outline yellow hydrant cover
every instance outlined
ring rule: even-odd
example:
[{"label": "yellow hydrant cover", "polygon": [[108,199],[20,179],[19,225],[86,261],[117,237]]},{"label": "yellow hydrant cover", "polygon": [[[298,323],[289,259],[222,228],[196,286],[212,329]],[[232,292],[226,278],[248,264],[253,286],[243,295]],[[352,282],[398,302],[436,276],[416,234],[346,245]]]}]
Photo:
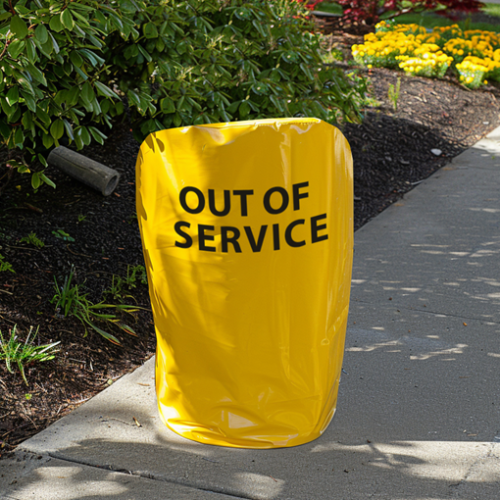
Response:
[{"label": "yellow hydrant cover", "polygon": [[137,162],[137,210],[157,335],[156,388],[160,415],[167,426],[184,437],[208,444],[250,448],[270,448],[300,445],[321,436],[334,415],[342,364],[349,301],[353,243],[353,194],[352,161],[349,144],[337,128],[315,118],[289,118],[193,126],[159,131],[148,136],[141,146]]}]

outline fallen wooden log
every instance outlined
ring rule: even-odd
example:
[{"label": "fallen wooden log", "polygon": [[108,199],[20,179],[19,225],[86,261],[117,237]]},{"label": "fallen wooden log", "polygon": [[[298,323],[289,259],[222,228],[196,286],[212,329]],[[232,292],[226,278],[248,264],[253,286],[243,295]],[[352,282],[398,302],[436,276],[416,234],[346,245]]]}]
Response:
[{"label": "fallen wooden log", "polygon": [[48,158],[48,163],[58,168],[71,177],[100,192],[105,196],[109,196],[114,190],[118,183],[120,175],[117,171],[73,151],[63,146],[61,146],[52,150]]}]

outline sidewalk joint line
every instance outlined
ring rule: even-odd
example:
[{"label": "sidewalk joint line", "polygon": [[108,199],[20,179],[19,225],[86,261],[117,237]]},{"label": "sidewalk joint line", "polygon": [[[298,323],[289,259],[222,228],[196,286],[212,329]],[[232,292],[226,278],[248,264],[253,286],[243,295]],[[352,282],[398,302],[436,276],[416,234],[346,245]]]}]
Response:
[{"label": "sidewalk joint line", "polygon": [[261,497],[249,496],[240,493],[226,491],[222,488],[213,487],[206,487],[201,485],[197,485],[183,480],[172,478],[157,477],[155,474],[129,470],[125,469],[116,469],[111,465],[94,465],[83,460],[79,460],[74,458],[69,458],[49,451],[47,455],[51,458],[81,465],[101,470],[105,470],[111,472],[152,480],[179,485],[197,490],[206,491],[212,493],[220,494],[239,499],[250,500],[261,500]]},{"label": "sidewalk joint line", "polygon": [[496,458],[492,454],[494,446],[493,443],[489,445],[489,449],[486,455],[482,455],[477,457],[476,459],[470,466],[464,475],[464,476],[458,483],[450,484],[449,487],[455,490],[459,490],[468,480],[472,473],[474,469],[482,460],[490,458]]}]

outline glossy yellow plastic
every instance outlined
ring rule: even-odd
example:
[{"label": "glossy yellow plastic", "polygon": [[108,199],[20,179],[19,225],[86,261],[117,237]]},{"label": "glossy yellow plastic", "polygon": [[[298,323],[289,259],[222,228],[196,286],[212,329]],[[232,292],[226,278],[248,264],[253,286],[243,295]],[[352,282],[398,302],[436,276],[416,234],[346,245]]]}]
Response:
[{"label": "glossy yellow plastic", "polygon": [[353,201],[352,160],[349,144],[338,129],[316,118],[264,120],[185,127],[152,133],[142,144],[137,162],[137,210],[157,335],[156,388],[160,415],[168,428],[189,439],[209,444],[248,448],[268,448],[296,446],[320,437],[334,415],[341,370],[349,302],[353,243]]}]

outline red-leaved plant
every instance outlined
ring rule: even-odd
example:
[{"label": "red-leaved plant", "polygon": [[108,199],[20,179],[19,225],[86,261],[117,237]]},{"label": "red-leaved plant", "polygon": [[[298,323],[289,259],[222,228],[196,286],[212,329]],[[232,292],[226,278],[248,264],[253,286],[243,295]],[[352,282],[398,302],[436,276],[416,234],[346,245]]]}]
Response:
[{"label": "red-leaved plant", "polygon": [[[480,8],[485,7],[483,3],[477,0],[336,0],[335,2],[343,8],[343,15],[340,23],[344,26],[358,26],[360,29],[363,25],[367,30],[373,27],[380,21],[381,15],[386,19],[392,19],[400,15],[408,13],[417,13],[425,11],[433,11],[439,8],[439,13],[452,18],[459,12],[470,13],[479,11]],[[296,0],[306,5],[309,10],[314,10],[321,0]]]}]

